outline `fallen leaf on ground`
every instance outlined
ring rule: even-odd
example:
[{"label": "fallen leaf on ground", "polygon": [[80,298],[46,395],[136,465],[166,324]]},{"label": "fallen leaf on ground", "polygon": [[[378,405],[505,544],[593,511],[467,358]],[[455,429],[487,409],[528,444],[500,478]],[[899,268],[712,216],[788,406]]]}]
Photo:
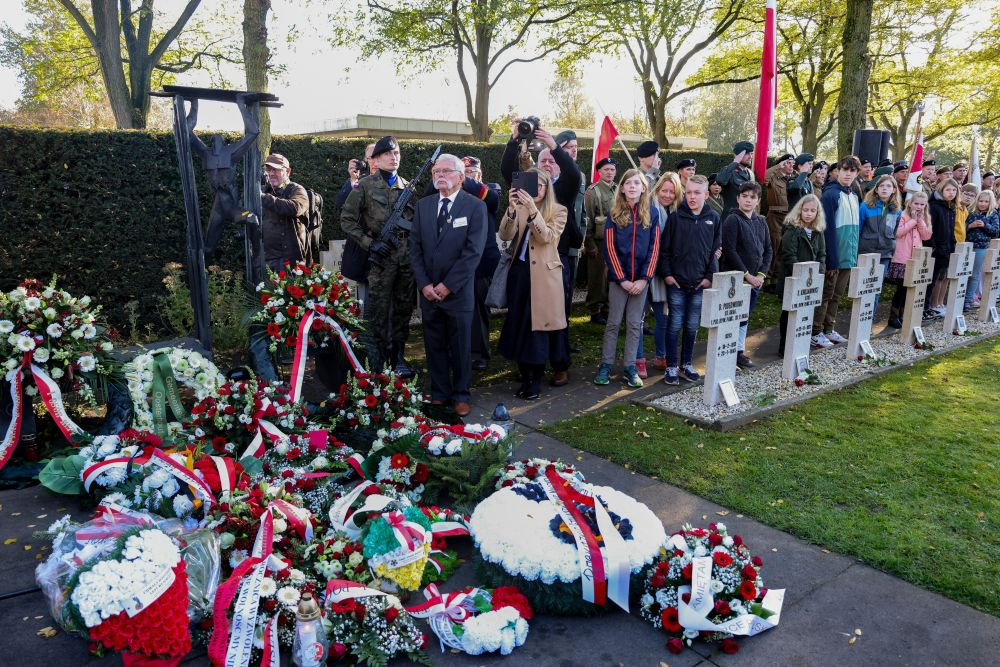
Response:
[{"label": "fallen leaf on ground", "polygon": [[8,538],[4,540],[4,545],[8,545],[13,544],[17,542],[17,538]]},{"label": "fallen leaf on ground", "polygon": [[856,636],[862,636],[862,634],[863,634],[861,629],[855,629],[855,631],[854,632]]},{"label": "fallen leaf on ground", "polygon": [[37,636],[47,639],[56,636],[57,630],[51,626],[47,626],[35,632]]},{"label": "fallen leaf on ground", "polygon": [[821,552],[825,554],[829,554],[830,552],[830,550],[826,549],[822,549]]},{"label": "fallen leaf on ground", "polygon": [[718,511],[715,513],[719,516],[727,516],[729,513],[729,511]]},{"label": "fallen leaf on ground", "polygon": [[857,637],[852,635],[848,641],[849,645],[852,645],[856,643],[857,639]]}]

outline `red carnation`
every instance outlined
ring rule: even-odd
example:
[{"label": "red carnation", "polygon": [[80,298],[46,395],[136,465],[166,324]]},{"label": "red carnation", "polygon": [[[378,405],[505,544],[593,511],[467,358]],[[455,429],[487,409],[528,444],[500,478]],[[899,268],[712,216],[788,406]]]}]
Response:
[{"label": "red carnation", "polygon": [[727,615],[731,613],[731,609],[727,601],[723,600],[716,600],[714,606],[716,612],[722,615]]},{"label": "red carnation", "polygon": [[320,296],[323,292],[323,286],[319,284],[315,284],[310,287],[309,292],[312,296]]},{"label": "red carnation", "polygon": [[673,654],[679,654],[684,650],[684,645],[681,639],[675,637],[668,640],[667,643],[667,649]]},{"label": "red carnation", "polygon": [[418,463],[415,471],[412,477],[413,482],[419,484],[423,483],[428,479],[429,475],[429,470],[427,466],[422,463]]},{"label": "red carnation", "polygon": [[723,653],[730,654],[736,654],[739,650],[739,645],[734,639],[730,638],[722,639],[721,645],[721,649]]},{"label": "red carnation", "polygon": [[385,611],[385,618],[388,623],[393,623],[397,619],[399,611],[394,607],[389,606]]},{"label": "red carnation", "polygon": [[668,632],[680,632],[682,628],[678,621],[678,611],[676,607],[667,607],[661,613],[661,624],[664,630]]},{"label": "red carnation", "polygon": [[741,571],[743,577],[747,579],[752,581],[756,579],[758,574],[752,565],[748,564],[743,567]]},{"label": "red carnation", "polygon": [[732,565],[733,561],[732,557],[727,553],[721,551],[717,551],[713,553],[713,560],[716,565],[720,567],[727,567]]},{"label": "red carnation", "polygon": [[709,545],[713,547],[721,545],[723,540],[721,535],[717,533],[711,533],[708,538]]},{"label": "red carnation", "polygon": [[755,566],[760,567],[762,566],[762,559],[758,556],[754,556],[751,560],[751,561]]},{"label": "red carnation", "polygon": [[682,572],[682,578],[690,580],[692,576],[693,567],[691,563],[689,563],[683,567]]},{"label": "red carnation", "polygon": [[494,611],[506,607],[512,607],[517,610],[520,616],[526,620],[531,620],[534,615],[529,602],[520,590],[512,586],[505,586],[495,588],[492,593],[492,607]]},{"label": "red carnation", "polygon": [[651,577],[650,582],[651,586],[657,589],[663,588],[666,582],[665,576],[661,573],[656,573]]},{"label": "red carnation", "polygon": [[377,398],[373,394],[368,394],[364,400],[366,406],[370,408],[374,408],[378,402]]},{"label": "red carnation", "polygon": [[745,580],[741,584],[739,590],[741,596],[745,600],[749,601],[755,599],[757,591],[754,585],[751,581]]},{"label": "red carnation", "polygon": [[401,453],[397,453],[392,455],[391,460],[391,467],[394,469],[401,469],[406,467],[409,463],[409,457]]}]

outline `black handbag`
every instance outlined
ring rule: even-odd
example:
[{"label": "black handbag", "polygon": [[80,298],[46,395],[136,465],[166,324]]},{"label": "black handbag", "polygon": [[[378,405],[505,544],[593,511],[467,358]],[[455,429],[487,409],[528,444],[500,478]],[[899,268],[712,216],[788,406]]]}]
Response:
[{"label": "black handbag", "polygon": [[346,278],[361,283],[366,283],[369,269],[369,253],[359,244],[350,238],[346,240],[342,258],[341,272]]}]

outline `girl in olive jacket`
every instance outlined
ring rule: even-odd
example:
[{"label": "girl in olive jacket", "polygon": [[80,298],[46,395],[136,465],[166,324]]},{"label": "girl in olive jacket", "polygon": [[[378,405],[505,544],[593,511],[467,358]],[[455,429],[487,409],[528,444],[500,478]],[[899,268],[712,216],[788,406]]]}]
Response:
[{"label": "girl in olive jacket", "polygon": [[[800,198],[786,217],[779,247],[778,285],[779,299],[783,297],[785,278],[792,275],[795,263],[812,261],[819,262],[819,273],[825,273],[826,263],[826,242],[824,233],[826,225],[823,209],[819,198],[813,194],[808,194]],[[779,328],[779,356],[784,354],[788,312],[783,310],[781,314]]]}]

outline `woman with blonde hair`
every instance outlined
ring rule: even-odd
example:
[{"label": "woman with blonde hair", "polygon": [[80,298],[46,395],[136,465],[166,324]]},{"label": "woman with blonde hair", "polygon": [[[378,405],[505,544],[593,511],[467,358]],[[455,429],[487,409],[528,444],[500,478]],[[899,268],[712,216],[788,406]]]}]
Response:
[{"label": "woman with blonde hair", "polygon": [[979,305],[982,282],[982,274],[986,251],[991,240],[1000,237],[1000,217],[996,209],[996,200],[992,191],[984,190],[977,195],[966,221],[966,241],[973,243],[974,257],[973,272],[967,288],[964,307],[967,311]]},{"label": "woman with blonde hair", "polygon": [[[785,218],[778,252],[779,256],[777,288],[779,301],[783,298],[785,278],[792,275],[794,264],[798,262],[819,262],[819,273],[825,273],[826,265],[825,218],[820,199],[815,195],[810,193],[801,197]],[[788,312],[783,310],[780,317],[779,332],[779,356],[784,354],[788,316]]]},{"label": "woman with blonde hair", "polygon": [[609,313],[603,340],[602,361],[594,381],[598,385],[608,385],[615,358],[619,329],[624,315],[626,323],[623,382],[630,389],[644,386],[635,362],[642,333],[642,323],[648,286],[654,276],[659,249],[660,228],[658,222],[658,212],[650,207],[650,195],[645,176],[636,168],[625,172],[615,194],[613,207],[604,224],[604,250],[609,280]]},{"label": "woman with blonde hair", "polygon": [[[885,174],[878,178],[873,188],[868,191],[859,207],[859,219],[860,237],[858,247],[858,254],[873,253],[879,255],[883,279],[888,271],[896,246],[896,230],[901,213],[901,202],[896,180],[892,175]],[[879,295],[875,296],[875,308],[877,312]],[[890,327],[893,320],[890,315]]]},{"label": "woman with blonde hair", "polygon": [[507,297],[508,311],[501,332],[498,349],[501,354],[517,363],[520,373],[520,386],[515,396],[532,401],[538,398],[546,363],[550,363],[556,371],[568,370],[570,359],[561,265],[557,245],[567,219],[567,209],[556,202],[549,173],[533,168],[538,178],[538,194],[533,198],[525,191],[512,188],[509,194],[509,207],[500,224],[498,234],[502,241],[513,241],[514,252],[507,279]]},{"label": "woman with blonde hair", "polygon": [[890,310],[889,327],[901,328],[906,291],[903,282],[907,262],[912,256],[914,248],[922,247],[923,242],[931,238],[931,220],[927,193],[922,191],[911,194],[896,230],[896,239],[894,252],[885,278],[886,282],[898,286],[893,297]]},{"label": "woman with blonde hair", "polygon": [[[655,325],[653,333],[654,351],[653,368],[663,371],[666,369],[666,339],[668,320],[666,309],[667,294],[665,282],[655,274],[649,285],[649,295],[655,320]],[[658,215],[658,223],[661,233],[670,214],[676,211],[682,200],[683,188],[678,174],[669,171],[663,173],[653,187],[651,194],[651,202]],[[640,338],[638,357],[640,376],[645,375],[644,339]]]}]

